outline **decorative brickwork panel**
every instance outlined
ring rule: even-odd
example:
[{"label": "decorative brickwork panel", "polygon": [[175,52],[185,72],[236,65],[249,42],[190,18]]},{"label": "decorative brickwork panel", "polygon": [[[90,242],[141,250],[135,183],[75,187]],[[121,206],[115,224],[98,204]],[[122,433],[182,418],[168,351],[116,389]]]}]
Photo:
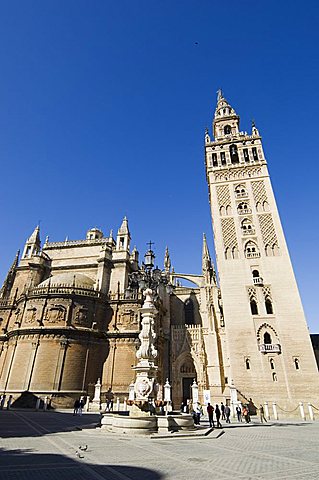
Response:
[{"label": "decorative brickwork panel", "polygon": [[224,245],[225,248],[238,247],[236,232],[234,218],[222,218],[221,221],[222,232]]},{"label": "decorative brickwork panel", "polygon": [[260,181],[256,181],[251,183],[254,198],[256,205],[258,202],[262,203],[268,200],[267,199],[267,198],[265,186],[263,181],[262,180]]},{"label": "decorative brickwork panel", "polygon": [[271,291],[270,287],[268,286],[264,286],[263,289],[263,294],[265,298],[269,298],[270,299],[272,298]]},{"label": "decorative brickwork panel", "polygon": [[276,244],[277,246],[278,244],[277,238],[271,214],[259,214],[258,217],[263,241],[265,246],[267,245],[272,246]]},{"label": "decorative brickwork panel", "polygon": [[256,289],[253,287],[248,287],[247,292],[248,290],[248,295],[250,300],[257,300],[257,296]]},{"label": "decorative brickwork panel", "polygon": [[214,178],[215,182],[221,182],[225,181],[234,180],[247,179],[253,177],[257,177],[261,175],[262,171],[260,167],[242,167],[238,169],[234,168],[231,168],[231,171],[227,166],[227,171],[223,171],[217,172],[214,173]]},{"label": "decorative brickwork panel", "polygon": [[227,206],[231,204],[231,200],[229,187],[228,185],[224,185],[216,188],[218,203],[219,207],[224,206],[226,207]]}]

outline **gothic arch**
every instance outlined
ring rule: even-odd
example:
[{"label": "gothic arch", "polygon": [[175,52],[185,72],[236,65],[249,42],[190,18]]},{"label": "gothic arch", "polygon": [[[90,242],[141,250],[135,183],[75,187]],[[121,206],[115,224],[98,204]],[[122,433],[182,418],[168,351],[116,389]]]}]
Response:
[{"label": "gothic arch", "polygon": [[276,331],[271,325],[267,323],[263,323],[259,328],[257,331],[257,339],[259,343],[264,343],[263,340],[263,336],[266,331],[270,331],[273,341],[274,339],[276,340],[272,342],[275,343],[280,343],[278,335]]}]

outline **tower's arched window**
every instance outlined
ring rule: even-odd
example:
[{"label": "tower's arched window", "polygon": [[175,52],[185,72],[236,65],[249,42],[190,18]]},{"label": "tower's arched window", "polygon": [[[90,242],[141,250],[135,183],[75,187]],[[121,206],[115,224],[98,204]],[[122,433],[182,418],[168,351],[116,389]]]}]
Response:
[{"label": "tower's arched window", "polygon": [[298,370],[300,369],[299,361],[296,357],[294,360],[295,369]]},{"label": "tower's arched window", "polygon": [[254,229],[251,220],[247,218],[245,218],[241,223],[242,230],[244,234],[250,234],[254,232]]},{"label": "tower's arched window", "polygon": [[272,342],[270,334],[267,332],[265,332],[264,335],[264,344],[271,344]]},{"label": "tower's arched window", "polygon": [[253,270],[252,273],[253,277],[256,278],[260,277],[259,272],[258,270]]},{"label": "tower's arched window", "polygon": [[259,251],[257,246],[254,242],[250,241],[246,243],[245,250],[245,254],[246,258],[255,258],[260,256]]},{"label": "tower's arched window", "polygon": [[269,314],[273,314],[273,308],[271,300],[268,298],[266,298],[265,303],[266,313]]},{"label": "tower's arched window", "polygon": [[235,194],[237,198],[246,197],[248,196],[246,189],[244,185],[237,185],[235,188]]},{"label": "tower's arched window", "polygon": [[230,151],[231,163],[234,164],[239,163],[238,150],[236,145],[234,144],[233,144],[229,146]]},{"label": "tower's arched window", "polygon": [[250,302],[251,314],[254,315],[258,315],[258,310],[257,303],[255,299],[251,299]]},{"label": "tower's arched window", "polygon": [[238,206],[238,213],[241,214],[250,212],[249,206],[247,202],[241,202]]},{"label": "tower's arched window", "polygon": [[277,376],[275,372],[273,372],[272,375],[273,381],[277,381]]},{"label": "tower's arched window", "polygon": [[245,361],[246,369],[249,370],[250,368],[250,363],[249,359],[246,359]]},{"label": "tower's arched window", "polygon": [[226,125],[224,128],[224,134],[226,135],[231,134],[231,127],[230,125]]},{"label": "tower's arched window", "polygon": [[275,368],[274,360],[272,359],[269,360],[271,370],[274,370]]},{"label": "tower's arched window", "polygon": [[191,298],[189,298],[185,301],[184,305],[185,323],[186,324],[188,325],[195,324],[194,307],[194,306],[193,302]]}]

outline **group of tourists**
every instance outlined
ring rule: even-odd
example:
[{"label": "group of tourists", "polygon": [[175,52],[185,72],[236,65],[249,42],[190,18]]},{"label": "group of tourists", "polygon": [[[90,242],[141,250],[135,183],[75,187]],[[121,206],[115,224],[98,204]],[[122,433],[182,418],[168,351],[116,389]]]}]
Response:
[{"label": "group of tourists", "polygon": [[[217,428],[222,428],[221,421],[222,420],[229,424],[231,423],[231,410],[229,406],[221,402],[219,406],[219,404],[212,405],[211,403],[208,403],[206,409],[210,427]],[[181,413],[191,413],[193,417],[195,425],[200,425],[201,421],[201,417],[205,414],[204,413],[202,405],[198,402],[192,403],[190,400],[186,403],[181,403]],[[235,411],[238,422],[251,423],[250,410],[248,405],[242,406],[238,404],[235,408]],[[267,420],[264,413],[264,409],[262,405],[258,408],[261,423],[267,422]]]},{"label": "group of tourists", "polygon": [[215,419],[216,421],[216,425],[217,429],[222,427],[220,420],[221,419],[226,421],[226,423],[231,423],[230,419],[231,411],[229,405],[224,405],[222,401],[220,405],[216,404],[215,407],[209,403],[207,405],[207,411],[209,422],[211,427],[215,428]]}]

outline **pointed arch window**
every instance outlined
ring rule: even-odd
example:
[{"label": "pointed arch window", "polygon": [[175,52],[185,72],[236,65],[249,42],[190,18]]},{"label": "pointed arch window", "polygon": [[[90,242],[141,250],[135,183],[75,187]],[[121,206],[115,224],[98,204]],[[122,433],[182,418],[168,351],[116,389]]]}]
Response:
[{"label": "pointed arch window", "polygon": [[255,232],[253,225],[251,220],[247,218],[246,218],[241,222],[241,226],[243,234],[246,235],[254,234]]},{"label": "pointed arch window", "polygon": [[245,361],[245,365],[247,370],[250,370],[250,363],[249,359],[246,359]]},{"label": "pointed arch window", "polygon": [[273,359],[270,359],[269,361],[270,365],[270,369],[273,370],[275,369],[275,364]]},{"label": "pointed arch window", "polygon": [[272,344],[271,334],[270,336],[269,332],[265,332],[263,336],[264,340],[264,344],[268,345]]},{"label": "pointed arch window", "polygon": [[194,304],[191,298],[187,298],[184,304],[185,325],[191,325],[195,324],[194,305]]},{"label": "pointed arch window", "polygon": [[238,204],[237,210],[239,214],[246,214],[251,212],[249,205],[247,202],[242,202]]},{"label": "pointed arch window", "polygon": [[270,298],[266,298],[265,301],[265,306],[267,315],[268,314],[273,314],[273,306]]},{"label": "pointed arch window", "polygon": [[233,144],[229,146],[231,161],[232,164],[236,164],[240,162],[239,161],[238,150],[237,145]]},{"label": "pointed arch window", "polygon": [[235,194],[236,198],[246,198],[248,195],[247,191],[244,185],[237,185],[235,188]]},{"label": "pointed arch window", "polygon": [[253,297],[250,301],[251,314],[254,315],[258,315],[258,308],[256,300]]},{"label": "pointed arch window", "polygon": [[245,250],[245,254],[246,258],[255,258],[260,257],[259,249],[258,248],[255,242],[250,241],[246,243]]},{"label": "pointed arch window", "polygon": [[296,370],[299,370],[300,368],[299,361],[296,357],[294,360],[294,365]]},{"label": "pointed arch window", "polygon": [[258,161],[258,158],[257,149],[258,148],[254,147],[253,146],[252,151],[254,161]]}]

